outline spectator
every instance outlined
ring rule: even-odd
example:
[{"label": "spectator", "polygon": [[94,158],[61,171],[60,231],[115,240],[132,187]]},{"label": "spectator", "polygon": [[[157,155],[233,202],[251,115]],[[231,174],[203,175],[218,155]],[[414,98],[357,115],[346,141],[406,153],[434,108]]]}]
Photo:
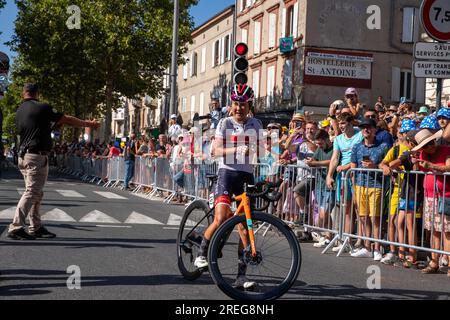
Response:
[{"label": "spectator", "polygon": [[[392,136],[389,132],[382,129],[377,126],[376,139],[378,143],[386,143],[389,147],[390,148],[394,145],[394,140]],[[378,125],[379,119],[379,118],[375,110],[373,109],[368,109],[364,114],[364,118],[369,119],[373,119]]]},{"label": "spectator", "polygon": [[148,139],[146,137],[142,137],[141,139],[141,143],[138,150],[137,155],[139,155],[141,156],[148,153],[149,152],[148,143]]},{"label": "spectator", "polygon": [[358,94],[355,88],[348,88],[345,92],[345,98],[346,106],[351,109],[350,110],[350,111],[355,118],[356,119],[360,118],[363,112],[362,104],[360,102],[358,96]]},{"label": "spectator", "polygon": [[220,104],[218,99],[213,99],[211,103],[211,129],[216,129],[219,122],[223,115],[221,109]]},{"label": "spectator", "polygon": [[[363,137],[361,132],[356,132],[353,126],[354,117],[349,114],[342,114],[338,119],[339,128],[343,133],[337,136],[333,144],[333,154],[330,163],[326,181],[328,188],[336,190],[337,199],[347,203],[345,215],[346,215],[345,232],[350,234],[352,230],[351,202],[353,193],[352,186],[350,179],[347,180],[347,188],[348,192],[345,198],[341,193],[342,179],[342,175],[351,168],[352,147],[354,146],[362,141]],[[332,250],[336,252],[341,250],[342,244],[339,245],[332,249]],[[334,175],[337,171],[337,176]]]},{"label": "spectator", "polygon": [[135,163],[135,156],[137,152],[136,140],[136,136],[135,133],[131,133],[129,141],[126,144],[124,149],[125,169],[125,173],[123,190],[131,190],[129,186],[129,184],[134,175]]},{"label": "spectator", "polygon": [[[355,173],[355,193],[358,212],[359,212],[360,220],[365,227],[365,235],[369,236],[373,235],[374,238],[380,238],[381,213],[382,187],[382,175],[373,172],[359,171]],[[357,168],[376,169],[381,162],[389,149],[387,144],[377,142],[375,138],[377,129],[376,122],[372,119],[364,119],[359,126],[362,130],[362,134],[364,138],[363,142],[353,146],[351,156],[351,168]],[[380,243],[376,242],[374,251],[372,254],[370,242],[366,240],[363,248],[351,254],[354,257],[373,257],[375,261],[380,261],[382,257],[380,249]]]},{"label": "spectator", "polygon": [[172,114],[170,117],[168,133],[169,138],[172,139],[172,137],[178,137],[179,133],[180,135],[182,130],[181,127],[177,122],[177,118],[178,119],[176,114]]},{"label": "spectator", "polygon": [[385,104],[383,100],[383,97],[382,96],[378,96],[377,101],[374,106],[374,109],[378,112],[380,111],[378,110],[384,109]]},{"label": "spectator", "polygon": [[[400,157],[406,152],[409,151],[409,147],[406,141],[406,136],[408,132],[415,130],[416,126],[415,120],[404,119],[402,122],[399,132],[399,144],[391,148],[381,163],[379,168],[382,169],[385,176],[392,176],[393,183],[391,190],[387,190],[391,197],[385,202],[385,206],[389,206],[388,235],[389,241],[395,242],[396,224],[396,216],[399,202],[400,190],[400,186],[402,185],[404,174],[400,174],[400,177],[397,177],[397,174],[393,174],[392,169],[392,165],[396,164],[396,168],[403,170],[406,168],[398,165]],[[396,248],[394,245],[390,245],[390,252],[380,261],[385,264],[391,264],[395,263],[397,259]]]},{"label": "spectator", "polygon": [[388,127],[389,131],[392,136],[396,136],[398,129],[398,125],[400,120],[398,114],[398,109],[395,105],[391,105],[387,111],[385,116],[384,119]]},{"label": "spectator", "polygon": [[[424,228],[431,232],[431,249],[450,251],[450,217],[448,214],[450,211],[450,182],[447,177],[440,175],[426,175],[424,179]],[[427,172],[433,172],[442,173],[450,171],[450,146],[436,145],[436,140],[442,136],[442,130],[435,133],[428,129],[423,129],[416,134],[415,139],[418,145],[411,151],[420,151],[419,157],[413,157],[413,163],[418,162],[420,170]],[[432,252],[432,258],[427,267],[421,271],[424,273],[434,273],[438,272],[439,266],[439,254]],[[443,238],[444,248],[441,248],[441,233],[444,233]],[[447,273],[450,277],[450,272]]]},{"label": "spectator", "polygon": [[438,144],[443,145],[450,145],[450,141],[446,140],[445,137],[445,131],[450,129],[446,129],[450,127],[449,125],[450,121],[450,108],[447,108],[443,107],[441,108],[440,108],[436,115],[438,121],[441,128],[444,132],[443,137],[438,140]]},{"label": "spectator", "polygon": [[430,112],[427,106],[422,106],[417,113],[418,118],[422,120],[429,115]]},{"label": "spectator", "polygon": [[[318,226],[322,228],[327,228],[331,227],[330,223],[330,215],[335,205],[336,197],[335,191],[326,187],[326,180],[327,172],[325,168],[328,168],[333,154],[333,145],[329,138],[328,133],[324,130],[318,130],[315,134],[313,140],[318,147],[313,156],[305,160],[306,165],[317,169],[315,188],[315,196],[318,203],[319,211],[319,217]],[[330,242],[331,238],[331,233],[326,233],[324,237],[318,243],[314,244],[314,247],[322,248],[327,246]]]}]

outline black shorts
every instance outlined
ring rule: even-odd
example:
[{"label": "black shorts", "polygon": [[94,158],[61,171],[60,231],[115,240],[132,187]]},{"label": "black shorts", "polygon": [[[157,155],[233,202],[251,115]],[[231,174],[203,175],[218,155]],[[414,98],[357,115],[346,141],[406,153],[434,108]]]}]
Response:
[{"label": "black shorts", "polygon": [[231,197],[241,195],[244,191],[244,184],[246,183],[252,185],[254,184],[254,178],[253,174],[247,172],[239,171],[235,171],[224,169],[219,169],[218,174],[218,178],[215,189],[215,205],[220,203],[231,204]]}]

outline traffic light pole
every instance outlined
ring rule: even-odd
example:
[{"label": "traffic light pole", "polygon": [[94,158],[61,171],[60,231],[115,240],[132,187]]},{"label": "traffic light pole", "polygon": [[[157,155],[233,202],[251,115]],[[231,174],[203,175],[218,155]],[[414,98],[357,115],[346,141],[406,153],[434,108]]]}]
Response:
[{"label": "traffic light pole", "polygon": [[[233,22],[232,41],[232,46],[230,47],[234,48],[236,44],[237,34],[237,20],[238,4],[238,0],[235,0],[235,3],[233,17]],[[234,50],[230,50],[232,51],[231,55],[232,53],[231,62],[232,60],[231,66],[232,70],[231,77],[231,85],[234,85],[234,77],[235,73],[234,66],[234,62],[236,58]]]},{"label": "traffic light pole", "polygon": [[177,52],[178,46],[179,10],[179,0],[174,0],[174,9],[173,32],[172,54],[171,69],[171,81],[170,90],[171,88],[170,97],[170,114],[177,114],[177,81],[178,57]]}]

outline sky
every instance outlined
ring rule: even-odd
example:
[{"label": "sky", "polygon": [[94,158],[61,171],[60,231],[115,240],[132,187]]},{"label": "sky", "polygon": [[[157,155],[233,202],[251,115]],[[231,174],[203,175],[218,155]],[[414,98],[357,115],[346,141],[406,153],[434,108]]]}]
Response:
[{"label": "sky", "polygon": [[[10,50],[8,46],[4,45],[4,43],[10,40],[14,32],[14,23],[17,13],[17,8],[14,0],[7,0],[7,5],[0,12],[0,51],[4,52],[13,60],[16,54]],[[199,0],[197,6],[191,8],[190,13],[194,18],[195,26],[197,27],[230,5],[234,4],[236,0]]]}]

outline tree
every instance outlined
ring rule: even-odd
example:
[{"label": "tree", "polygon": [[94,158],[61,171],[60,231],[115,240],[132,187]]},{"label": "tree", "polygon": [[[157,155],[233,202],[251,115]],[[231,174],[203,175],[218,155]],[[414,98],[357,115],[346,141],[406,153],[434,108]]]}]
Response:
[{"label": "tree", "polygon": [[[105,114],[105,139],[110,139],[111,133],[112,109],[119,107],[119,97],[135,98],[146,95],[157,96],[163,91],[162,81],[164,70],[169,66],[170,62],[173,10],[173,2],[168,0],[95,0],[16,0],[19,11],[15,29],[16,33],[10,45],[19,54],[20,64],[16,70],[17,79],[30,80],[38,82],[47,101],[66,112],[73,112],[77,116]],[[190,39],[193,22],[187,11],[198,0],[182,0],[180,4],[180,34],[179,63],[183,62],[181,56],[185,51],[185,45]],[[80,29],[69,29],[65,24],[70,15],[65,10],[74,3],[79,6],[81,13]]]}]

